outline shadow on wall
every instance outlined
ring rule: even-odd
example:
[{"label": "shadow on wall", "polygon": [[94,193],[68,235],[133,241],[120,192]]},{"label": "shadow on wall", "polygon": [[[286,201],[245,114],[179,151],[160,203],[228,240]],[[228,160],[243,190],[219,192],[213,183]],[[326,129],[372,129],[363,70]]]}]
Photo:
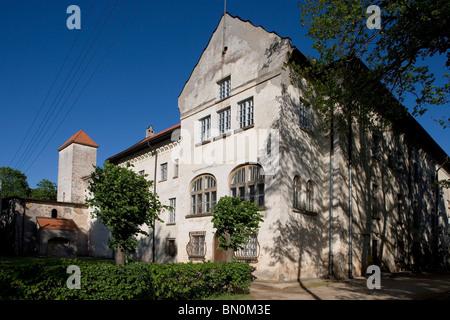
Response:
[{"label": "shadow on wall", "polygon": [[94,220],[91,225],[89,231],[89,235],[88,252],[89,256],[101,258],[114,258],[114,251],[108,248],[108,238],[111,237],[111,234],[107,227],[101,223],[97,220]]},{"label": "shadow on wall", "polygon": [[[277,97],[281,110],[281,117],[279,122],[274,125],[274,129],[279,129],[282,139],[280,143],[281,169],[275,183],[267,183],[266,193],[275,192],[280,192],[282,208],[288,212],[279,212],[280,218],[272,227],[274,236],[272,245],[262,248],[271,256],[271,264],[280,266],[279,281],[295,278],[303,288],[302,278],[321,277],[327,275],[328,265],[328,238],[329,226],[327,218],[329,207],[327,209],[328,197],[328,185],[329,173],[323,163],[323,159],[329,149],[327,142],[329,138],[321,143],[316,142],[319,138],[314,131],[300,129],[299,124],[299,101],[288,93],[286,84],[282,84],[281,96]],[[314,187],[313,208],[312,212],[292,209],[293,205],[293,181],[296,174],[301,179],[300,198],[303,204],[306,200],[306,189],[307,181],[312,180]]]},{"label": "shadow on wall", "polygon": [[[177,253],[180,249],[178,243],[178,239],[175,235],[171,236],[169,234],[163,237],[161,233],[161,228],[168,228],[163,224],[158,223],[156,227],[155,240],[155,261],[158,263],[164,263],[175,262],[177,257]],[[148,262],[152,262],[153,258],[152,251],[153,253],[153,230],[150,230],[148,236],[142,236],[138,241],[136,252],[132,254],[132,258],[139,261]],[[168,248],[168,244],[166,243],[168,239],[174,240],[174,247],[173,245],[174,252],[170,254],[167,252]]]}]

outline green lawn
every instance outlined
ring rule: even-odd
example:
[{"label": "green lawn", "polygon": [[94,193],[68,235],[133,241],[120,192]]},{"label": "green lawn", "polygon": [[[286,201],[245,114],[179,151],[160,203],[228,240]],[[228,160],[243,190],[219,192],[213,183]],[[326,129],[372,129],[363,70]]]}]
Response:
[{"label": "green lawn", "polygon": [[221,295],[215,296],[211,296],[204,299],[202,300],[252,300],[253,298],[253,296],[249,294],[223,294]]}]

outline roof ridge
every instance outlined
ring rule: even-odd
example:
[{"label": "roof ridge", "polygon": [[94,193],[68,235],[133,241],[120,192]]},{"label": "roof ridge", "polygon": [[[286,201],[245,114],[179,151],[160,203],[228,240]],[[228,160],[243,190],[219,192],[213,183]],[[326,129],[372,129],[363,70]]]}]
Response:
[{"label": "roof ridge", "polygon": [[76,143],[97,148],[99,147],[89,136],[84,130],[80,129],[80,130],[67,140],[58,150],[59,152],[73,143]]}]

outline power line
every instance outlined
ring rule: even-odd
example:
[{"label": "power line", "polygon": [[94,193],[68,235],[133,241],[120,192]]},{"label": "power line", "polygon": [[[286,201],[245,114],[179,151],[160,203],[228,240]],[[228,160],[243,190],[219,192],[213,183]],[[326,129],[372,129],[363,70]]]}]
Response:
[{"label": "power line", "polygon": [[[25,171],[26,173],[30,169],[35,162],[54,136],[75,105],[82,94],[92,79],[95,74],[98,70],[107,56],[120,35],[123,30],[128,23],[138,6],[141,0],[138,0],[119,31],[111,44],[104,55],[99,63],[78,95],[75,101],[71,106],[50,137],[44,146],[30,164]],[[126,1],[123,2],[122,8]],[[118,15],[116,15],[116,19]]]},{"label": "power line", "polygon": [[[19,147],[16,151],[14,155],[9,164],[10,168],[14,160],[27,139],[31,130],[36,122],[48,98],[56,83],[56,82],[62,71],[80,35],[82,30],[81,29],[79,33],[78,31],[76,37],[73,42],[71,47],[66,55],[66,56],[50,88],[47,93],[45,98],[38,111],[32,122],[31,126],[29,126],[24,138],[21,143]],[[95,3],[96,2],[92,2],[92,4],[87,15],[86,20],[87,21],[89,17]]]},{"label": "power line", "polygon": [[[99,23],[101,19],[102,15],[100,15],[94,27],[90,33],[87,40],[78,55],[75,62],[72,66],[61,87],[60,88],[47,112],[44,117],[41,121],[39,128],[35,133],[33,137],[29,142],[16,167],[20,168],[25,165],[29,158],[33,153],[39,143],[35,144],[38,139],[42,140],[42,132],[46,127],[48,122],[54,113],[60,100],[55,104],[61,92],[71,75],[73,71],[84,51]],[[102,12],[104,12],[108,4],[107,2],[104,9]],[[74,74],[72,77],[76,76]]]},{"label": "power line", "polygon": [[[78,84],[90,63],[98,50],[95,51],[90,60],[83,70],[81,74],[69,93],[64,102],[59,108],[49,125],[47,126],[48,121],[52,118],[52,113],[54,113],[58,105],[59,104],[77,75],[86,58],[89,54],[98,37],[109,19],[119,0],[117,0],[104,21],[102,26],[91,43],[81,62],[76,69],[69,82],[60,96],[60,94],[67,82],[79,60],[90,40],[101,19],[101,15],[95,25],[76,60],[53,102],[52,104],[53,108],[51,113],[46,120],[43,126],[41,126],[39,131],[36,135],[35,141],[38,140],[37,143],[33,143],[32,148],[28,148],[26,153],[18,167],[24,166],[40,144],[63,109],[64,106]],[[106,12],[106,9],[109,3],[108,0],[102,12]],[[45,133],[41,133],[45,130]]]}]

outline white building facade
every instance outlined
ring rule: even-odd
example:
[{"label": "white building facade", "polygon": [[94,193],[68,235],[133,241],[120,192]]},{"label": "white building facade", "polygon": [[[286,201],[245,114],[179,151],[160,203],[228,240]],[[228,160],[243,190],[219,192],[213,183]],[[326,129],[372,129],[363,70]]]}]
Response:
[{"label": "white building facade", "polygon": [[[418,256],[424,257],[423,246],[419,248],[414,243],[423,244],[423,231],[430,226],[424,220],[421,226],[413,224],[414,201],[408,177],[414,167],[409,156],[404,159],[405,169],[402,173],[389,169],[390,162],[381,158],[375,163],[368,147],[359,137],[355,142],[356,150],[369,155],[355,160],[355,184],[351,199],[353,203],[353,233],[349,234],[348,187],[345,139],[336,134],[332,152],[329,137],[318,129],[320,120],[315,111],[300,103],[301,89],[291,83],[289,68],[285,66],[289,56],[295,49],[288,40],[235,17],[224,14],[178,98],[180,123],[155,135],[151,127],[147,129],[145,139],[108,159],[113,163],[124,166],[129,162],[134,165],[133,170],[154,181],[154,189],[163,203],[174,207],[173,211],[163,213],[149,237],[141,237],[135,257],[143,261],[178,262],[213,260],[224,261],[224,253],[218,249],[211,220],[214,206],[221,196],[229,195],[252,201],[261,207],[264,221],[257,237],[251,238],[245,248],[235,253],[237,259],[253,264],[256,268],[255,274],[259,279],[281,281],[328,276],[346,277],[350,274],[364,275],[367,265],[376,264],[391,271],[401,268],[397,260],[400,251],[405,251],[404,264],[418,264]],[[437,242],[441,247],[442,261],[448,262],[448,192],[435,196],[434,190],[416,183],[421,198],[429,198],[430,206],[437,204],[440,236]],[[413,154],[424,161],[419,166],[431,172],[442,166],[439,175],[448,175],[449,165],[444,163],[446,154],[437,146],[437,156]],[[402,137],[403,155],[407,154],[412,141]],[[377,199],[377,192],[381,195],[378,216],[372,215]],[[394,139],[394,133],[381,134],[381,138]]]}]

